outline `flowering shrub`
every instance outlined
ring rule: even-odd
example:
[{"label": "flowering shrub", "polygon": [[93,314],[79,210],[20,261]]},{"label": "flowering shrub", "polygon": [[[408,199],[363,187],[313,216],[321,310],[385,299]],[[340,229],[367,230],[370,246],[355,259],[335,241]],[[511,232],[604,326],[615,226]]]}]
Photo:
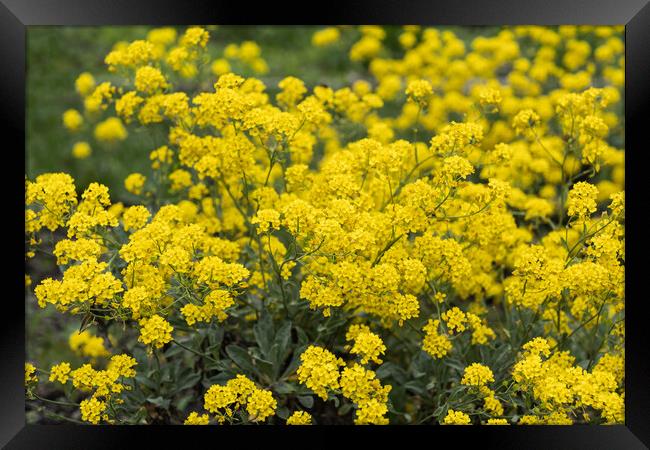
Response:
[{"label": "flowering shrub", "polygon": [[[197,425],[255,423],[288,424],[525,424],[622,423],[624,419],[624,168],[622,101],[624,49],[619,27],[513,27],[465,41],[450,31],[404,27],[392,52],[384,28],[367,26],[320,29],[313,34],[313,46],[338,48],[368,75],[346,87],[307,86],[293,74],[279,81],[275,94],[260,80],[231,73],[229,60],[238,59],[261,74],[268,69],[255,42],[228,46],[222,59],[207,59],[208,31],[200,27],[152,30],[146,39],[119,45],[105,57],[108,74],[81,74],[75,83],[83,107],[63,113],[64,127],[84,137],[73,150],[80,159],[91,154],[91,142],[116,144],[143,129],[166,139],[149,148],[151,171],[130,174],[123,183],[133,197],[129,204],[113,203],[106,185],[77,186],[68,173],[46,173],[25,182],[27,259],[54,258],[61,273],[25,284],[41,308],[55,310],[80,329],[69,336],[71,350],[89,361],[77,368],[65,361],[51,368],[25,363],[26,399],[62,420],[112,424],[181,423]],[[360,35],[350,49],[340,47],[340,36],[353,33]]]}]

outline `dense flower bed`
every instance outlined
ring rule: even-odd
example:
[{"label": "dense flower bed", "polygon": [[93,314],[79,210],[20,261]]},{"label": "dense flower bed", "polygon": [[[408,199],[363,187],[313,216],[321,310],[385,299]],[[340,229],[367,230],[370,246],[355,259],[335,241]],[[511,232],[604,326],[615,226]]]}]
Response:
[{"label": "dense flower bed", "polygon": [[[77,158],[87,157],[95,145],[118,145],[133,132],[151,132],[151,172],[129,174],[124,184],[137,203],[112,203],[108,188],[98,182],[79,187],[67,173],[47,173],[26,181],[26,258],[55,258],[61,274],[26,284],[41,308],[55,309],[80,327],[70,338],[70,347],[88,360],[77,368],[64,361],[50,368],[26,362],[26,397],[48,417],[93,423],[280,424],[531,424],[618,423],[624,422],[624,120],[622,116],[624,46],[620,27],[512,27],[464,42],[449,30],[406,26],[397,38],[401,51],[390,56],[381,26],[325,28],[314,33],[313,45],[348,52],[351,63],[365,68],[367,76],[345,87],[307,86],[293,73],[280,81],[273,96],[261,80],[231,73],[230,61],[237,60],[263,75],[268,69],[256,42],[229,46],[217,61],[205,57],[210,33],[202,27],[152,30],[146,39],[117,45],[106,57],[107,74],[81,74],[76,82],[81,108],[63,113],[64,127],[83,136],[72,150]],[[359,38],[349,50],[337,44],[342,33],[359,33]]]}]

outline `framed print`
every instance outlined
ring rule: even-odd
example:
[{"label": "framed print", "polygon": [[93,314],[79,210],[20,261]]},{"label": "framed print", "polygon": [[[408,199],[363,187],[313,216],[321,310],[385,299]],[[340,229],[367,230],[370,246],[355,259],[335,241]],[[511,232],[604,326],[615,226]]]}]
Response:
[{"label": "framed print", "polygon": [[[24,185],[24,223],[8,210],[6,223],[24,227],[24,306],[5,313],[1,396],[5,404],[0,442],[8,448],[109,448],[134,445],[136,436],[174,448],[201,434],[205,439],[296,439],[332,445],[350,437],[379,442],[387,434],[416,433],[418,438],[502,448],[636,449],[648,447],[648,335],[643,312],[644,174],[645,119],[648,105],[650,7],[644,1],[456,2],[362,2],[321,5],[316,13],[275,3],[263,6],[215,2],[58,2],[1,0],[3,134],[14,141],[7,163],[7,200],[15,209]],[[20,273],[6,273],[7,284],[16,288]],[[19,231],[7,227],[7,243]]]}]

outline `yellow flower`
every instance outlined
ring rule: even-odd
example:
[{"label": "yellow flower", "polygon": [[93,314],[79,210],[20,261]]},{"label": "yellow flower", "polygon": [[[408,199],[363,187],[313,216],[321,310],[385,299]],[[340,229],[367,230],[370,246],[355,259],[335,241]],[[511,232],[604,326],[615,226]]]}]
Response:
[{"label": "yellow flower", "polygon": [[279,229],[280,223],[280,213],[273,209],[263,209],[258,211],[256,215],[251,220],[251,224],[257,224],[260,235],[261,234],[265,233],[272,229],[275,230]]},{"label": "yellow flower", "polygon": [[344,365],[343,361],[327,350],[317,346],[310,346],[300,355],[301,364],[297,371],[299,381],[304,384],[325,401],[328,396],[327,390],[336,389],[339,387],[339,367]]},{"label": "yellow flower", "polygon": [[80,405],[81,419],[96,425],[100,422],[101,417],[107,407],[106,403],[97,399],[95,397],[82,401]]},{"label": "yellow flower", "polygon": [[227,60],[223,58],[219,58],[214,61],[211,66],[211,70],[213,74],[219,76],[230,72],[231,68],[230,64]]},{"label": "yellow flower", "polygon": [[128,175],[124,182],[124,185],[127,191],[132,193],[136,195],[140,195],[146,181],[146,177],[139,173],[133,173]]},{"label": "yellow flower", "polygon": [[447,414],[443,420],[442,425],[470,425],[471,421],[470,417],[465,413],[458,411],[454,411],[453,409],[449,409]]},{"label": "yellow flower", "polygon": [[457,307],[454,307],[449,310],[444,312],[441,316],[442,320],[446,323],[448,330],[453,333],[460,333],[466,329],[466,323],[467,317],[464,312]]},{"label": "yellow flower", "polygon": [[160,70],[150,66],[145,66],[140,68],[136,71],[134,84],[137,90],[146,94],[153,94],[157,92],[165,90],[168,86],[168,82]]},{"label": "yellow flower", "polygon": [[519,112],[514,118],[512,123],[514,128],[518,133],[523,134],[527,130],[532,129],[540,123],[540,117],[537,113],[530,109],[526,109]]},{"label": "yellow flower", "polygon": [[94,136],[96,140],[103,142],[112,143],[125,140],[128,136],[128,132],[119,118],[115,117],[111,117],[97,124],[94,130]]},{"label": "yellow flower", "polygon": [[83,98],[92,92],[95,86],[95,81],[93,76],[88,72],[84,72],[79,75],[75,81],[75,89]]},{"label": "yellow flower", "polygon": [[38,377],[35,374],[36,368],[30,363],[25,363],[25,386],[27,386],[32,383],[36,383],[38,381]]},{"label": "yellow flower", "polygon": [[82,142],[77,142],[73,145],[72,152],[72,156],[78,159],[83,159],[87,158],[91,155],[92,151],[91,147],[87,142],[81,141]]},{"label": "yellow flower", "polygon": [[248,398],[246,408],[249,415],[249,419],[254,422],[262,422],[271,416],[275,414],[277,403],[270,391],[259,389],[255,389]]},{"label": "yellow flower", "polygon": [[407,86],[406,90],[406,94],[409,99],[410,100],[423,106],[426,106],[429,100],[433,94],[433,89],[430,82],[427,80],[420,79],[422,80],[414,80],[410,82]]},{"label": "yellow flower", "polygon": [[576,216],[581,219],[585,218],[595,211],[597,207],[596,200],[599,191],[595,185],[585,182],[576,182],[573,186],[568,195],[567,204],[567,211],[570,216]]},{"label": "yellow flower", "polygon": [[473,363],[464,369],[463,377],[460,383],[469,386],[479,387],[484,386],[489,383],[494,382],[494,377],[492,372],[490,368],[482,364],[478,363]]},{"label": "yellow flower", "polygon": [[432,358],[440,358],[445,356],[452,348],[452,344],[446,335],[440,334],[438,330],[440,322],[439,320],[430,319],[422,330],[426,333],[422,345],[423,350],[427,352]]},{"label": "yellow flower", "polygon": [[81,115],[77,110],[73,109],[69,109],[64,112],[63,117],[63,124],[69,131],[74,132],[78,131],[84,123],[83,117]]},{"label": "yellow flower", "polygon": [[337,27],[329,27],[316,31],[312,36],[312,44],[317,47],[323,47],[328,46],[338,41],[340,37],[340,33]]},{"label": "yellow flower", "polygon": [[373,333],[366,327],[363,329],[359,329],[357,325],[352,325],[349,330],[346,336],[347,341],[353,340],[354,344],[349,353],[360,355],[362,364],[366,364],[371,360],[378,364],[382,363],[380,356],[385,352],[386,348],[382,340],[377,334]]},{"label": "yellow flower", "polygon": [[286,425],[312,425],[312,419],[311,415],[304,411],[295,411],[286,421]]},{"label": "yellow flower", "polygon": [[200,414],[200,415],[196,412],[191,412],[187,418],[184,422],[185,425],[208,425],[209,423],[209,418],[208,414]]},{"label": "yellow flower", "polygon": [[173,328],[165,319],[158,315],[154,315],[148,318],[144,318],[140,320],[140,335],[138,340],[146,345],[150,345],[156,348],[160,348],[164,345],[172,340],[172,334]]}]

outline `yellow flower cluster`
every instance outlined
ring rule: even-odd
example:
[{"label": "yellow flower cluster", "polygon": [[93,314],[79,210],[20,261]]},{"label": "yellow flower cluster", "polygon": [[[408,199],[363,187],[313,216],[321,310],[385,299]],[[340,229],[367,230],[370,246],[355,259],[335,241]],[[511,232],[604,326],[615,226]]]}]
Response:
[{"label": "yellow flower cluster", "polygon": [[339,30],[335,27],[329,27],[316,31],[312,36],[312,44],[317,47],[324,47],[329,46],[337,42],[340,38],[340,34]]},{"label": "yellow flower cluster", "polygon": [[111,117],[97,124],[94,131],[94,136],[97,141],[111,143],[124,140],[128,137],[128,133],[121,120],[115,117]]},{"label": "yellow flower cluster", "polygon": [[377,378],[375,372],[367,369],[355,363],[351,366],[342,369],[340,382],[342,394],[356,405],[356,409],[355,423],[361,425],[365,424],[384,425],[388,424],[388,419],[385,417],[388,412],[387,400],[392,387],[388,385],[383,386]]},{"label": "yellow flower cluster", "polygon": [[192,412],[187,418],[184,422],[185,425],[208,425],[209,423],[209,415],[207,414],[200,414],[200,415],[196,412]]},{"label": "yellow flower cluster", "polygon": [[[301,363],[297,371],[299,381],[324,400],[328,399],[328,392],[340,393],[354,404],[356,409],[355,424],[388,424],[388,420],[385,416],[388,411],[388,393],[392,390],[390,385],[382,386],[381,382],[376,378],[376,373],[355,362],[347,367],[343,360],[323,348],[316,346],[309,346],[301,355]],[[360,353],[362,357],[362,363],[366,364],[373,356],[381,353],[379,345],[383,346],[381,339],[364,326],[353,325],[348,332],[347,339],[355,341],[355,346],[349,352],[354,354]],[[360,341],[363,346],[355,351],[355,347]]]},{"label": "yellow flower cluster", "polygon": [[317,395],[325,401],[328,397],[328,390],[334,390],[340,388],[339,381],[340,375],[339,368],[345,365],[342,359],[338,358],[332,353],[322,347],[314,346],[310,346],[300,355],[301,364],[297,371],[299,381],[304,384]]},{"label": "yellow flower cluster", "polygon": [[[213,65],[213,73],[220,75],[224,73],[230,72],[228,60],[236,60],[248,67],[258,74],[266,74],[269,70],[267,63],[261,56],[262,50],[256,42],[252,41],[245,41],[240,44],[228,44],[224,50],[224,57],[227,59],[216,60],[222,68],[217,69],[216,71]],[[225,70],[225,64],[228,64],[228,70]]]},{"label": "yellow flower cluster", "polygon": [[367,326],[363,325],[352,325],[349,329],[346,335],[346,340],[355,342],[350,350],[351,354],[359,355],[361,358],[361,363],[366,364],[371,360],[378,364],[382,363],[380,356],[387,350],[381,338],[376,334],[371,332]]},{"label": "yellow flower cluster", "polygon": [[248,420],[255,422],[263,422],[268,418],[274,415],[277,407],[277,403],[271,391],[258,388],[255,383],[243,375],[238,375],[229,381],[224,385],[214,385],[209,388],[204,396],[204,406],[206,410],[216,415],[218,422],[223,423],[227,420],[232,421],[234,412],[245,405],[248,416]]},{"label": "yellow flower cluster", "polygon": [[494,382],[494,377],[492,372],[490,368],[482,364],[478,363],[474,363],[469,366],[465,368],[463,376],[461,383],[468,386],[481,387],[491,382]]},{"label": "yellow flower cluster", "polygon": [[523,346],[522,356],[513,368],[513,379],[521,390],[525,391],[536,403],[540,411],[538,419],[547,424],[550,417],[566,417],[565,422],[571,424],[575,419],[585,415],[596,414],[607,423],[622,423],[624,419],[624,398],[620,391],[623,384],[623,360],[620,356],[606,355],[589,371],[579,366],[574,365],[575,359],[568,351],[551,351],[549,342],[543,338],[537,338]]},{"label": "yellow flower cluster", "polygon": [[309,414],[304,411],[295,411],[286,421],[286,425],[312,425],[312,418]]},{"label": "yellow flower cluster", "polygon": [[172,340],[171,332],[173,331],[173,328],[163,317],[156,315],[150,317],[141,319],[139,323],[141,327],[139,340],[146,345],[150,345],[156,348],[160,348],[165,344]]},{"label": "yellow flower cluster", "polygon": [[72,208],[77,205],[77,197],[73,179],[70,175],[61,173],[39,175],[35,181],[26,181],[25,203],[30,208],[25,210],[25,224],[26,232],[38,232],[44,227],[54,231],[65,224],[66,219]]},{"label": "yellow flower cluster", "polygon": [[87,329],[81,332],[76,331],[71,334],[68,341],[70,349],[77,354],[95,359],[96,358],[110,356],[110,352],[105,347],[103,338],[91,334]]},{"label": "yellow flower cluster", "polygon": [[[359,79],[348,85],[315,85],[299,76],[245,77],[234,72],[244,67],[262,75],[267,69],[260,45],[251,41],[228,45],[215,60],[209,40],[214,28],[155,29],[142,40],[117,45],[105,58],[108,70],[123,76],[124,84],[83,73],[74,84],[84,107],[63,113],[64,128],[81,135],[93,129],[95,140],[109,144],[131,138],[131,130],[154,127],[164,131],[164,141],[142,150],[150,158],[151,172],[129,174],[124,181],[129,200],[112,205],[107,186],[92,182],[78,198],[73,178],[63,173],[43,174],[26,182],[26,256],[31,259],[53,232],[60,231],[50,249],[62,273],[36,282],[33,292],[41,307],[50,306],[121,335],[118,344],[157,350],[148,357],[165,365],[180,360],[211,384],[204,397],[205,414],[186,410],[171,420],[164,405],[146,411],[148,424],[168,420],[190,424],[260,422],[308,424],[332,417],[359,424],[416,423],[432,419],[441,424],[515,424],[620,423],[624,420],[625,260],[624,123],[621,117],[624,80],[624,45],[619,27],[559,26],[515,26],[466,37],[449,29],[410,26],[399,29],[374,26],[330,27],[309,35],[317,53],[344,51]],[[63,363],[51,368],[50,379],[96,392],[81,405],[83,420],[98,423],[113,415],[106,397],[123,389],[110,368],[99,375],[89,364],[73,371]],[[69,341],[75,352],[93,358],[109,356],[102,339],[85,331]],[[173,369],[174,383],[197,376]],[[26,368],[26,383],[35,383],[34,372]],[[91,153],[80,147],[78,157]]]},{"label": "yellow flower cluster", "polygon": [[[118,404],[124,401],[118,397],[123,391],[131,389],[131,385],[126,383],[126,379],[137,376],[134,367],[138,364],[134,358],[125,354],[112,356],[105,370],[96,370],[89,364],[85,364],[75,370],[71,369],[70,363],[65,362],[52,366],[49,372],[49,381],[64,384],[71,382],[74,387],[84,392],[92,392],[91,396],[81,401],[79,405],[82,420],[96,425],[102,420],[108,423],[114,423],[107,413],[109,404]],[[26,364],[26,371],[25,380],[26,384],[39,381],[32,374],[35,369],[33,365]]]},{"label": "yellow flower cluster", "polygon": [[34,365],[30,363],[25,363],[25,386],[29,386],[31,383],[35,383],[38,382],[38,377],[35,375],[36,369]]},{"label": "yellow flower cluster", "polygon": [[454,411],[453,409],[449,409],[448,413],[443,420],[442,424],[447,425],[470,425],[471,421],[470,417],[465,413],[458,411]]}]

